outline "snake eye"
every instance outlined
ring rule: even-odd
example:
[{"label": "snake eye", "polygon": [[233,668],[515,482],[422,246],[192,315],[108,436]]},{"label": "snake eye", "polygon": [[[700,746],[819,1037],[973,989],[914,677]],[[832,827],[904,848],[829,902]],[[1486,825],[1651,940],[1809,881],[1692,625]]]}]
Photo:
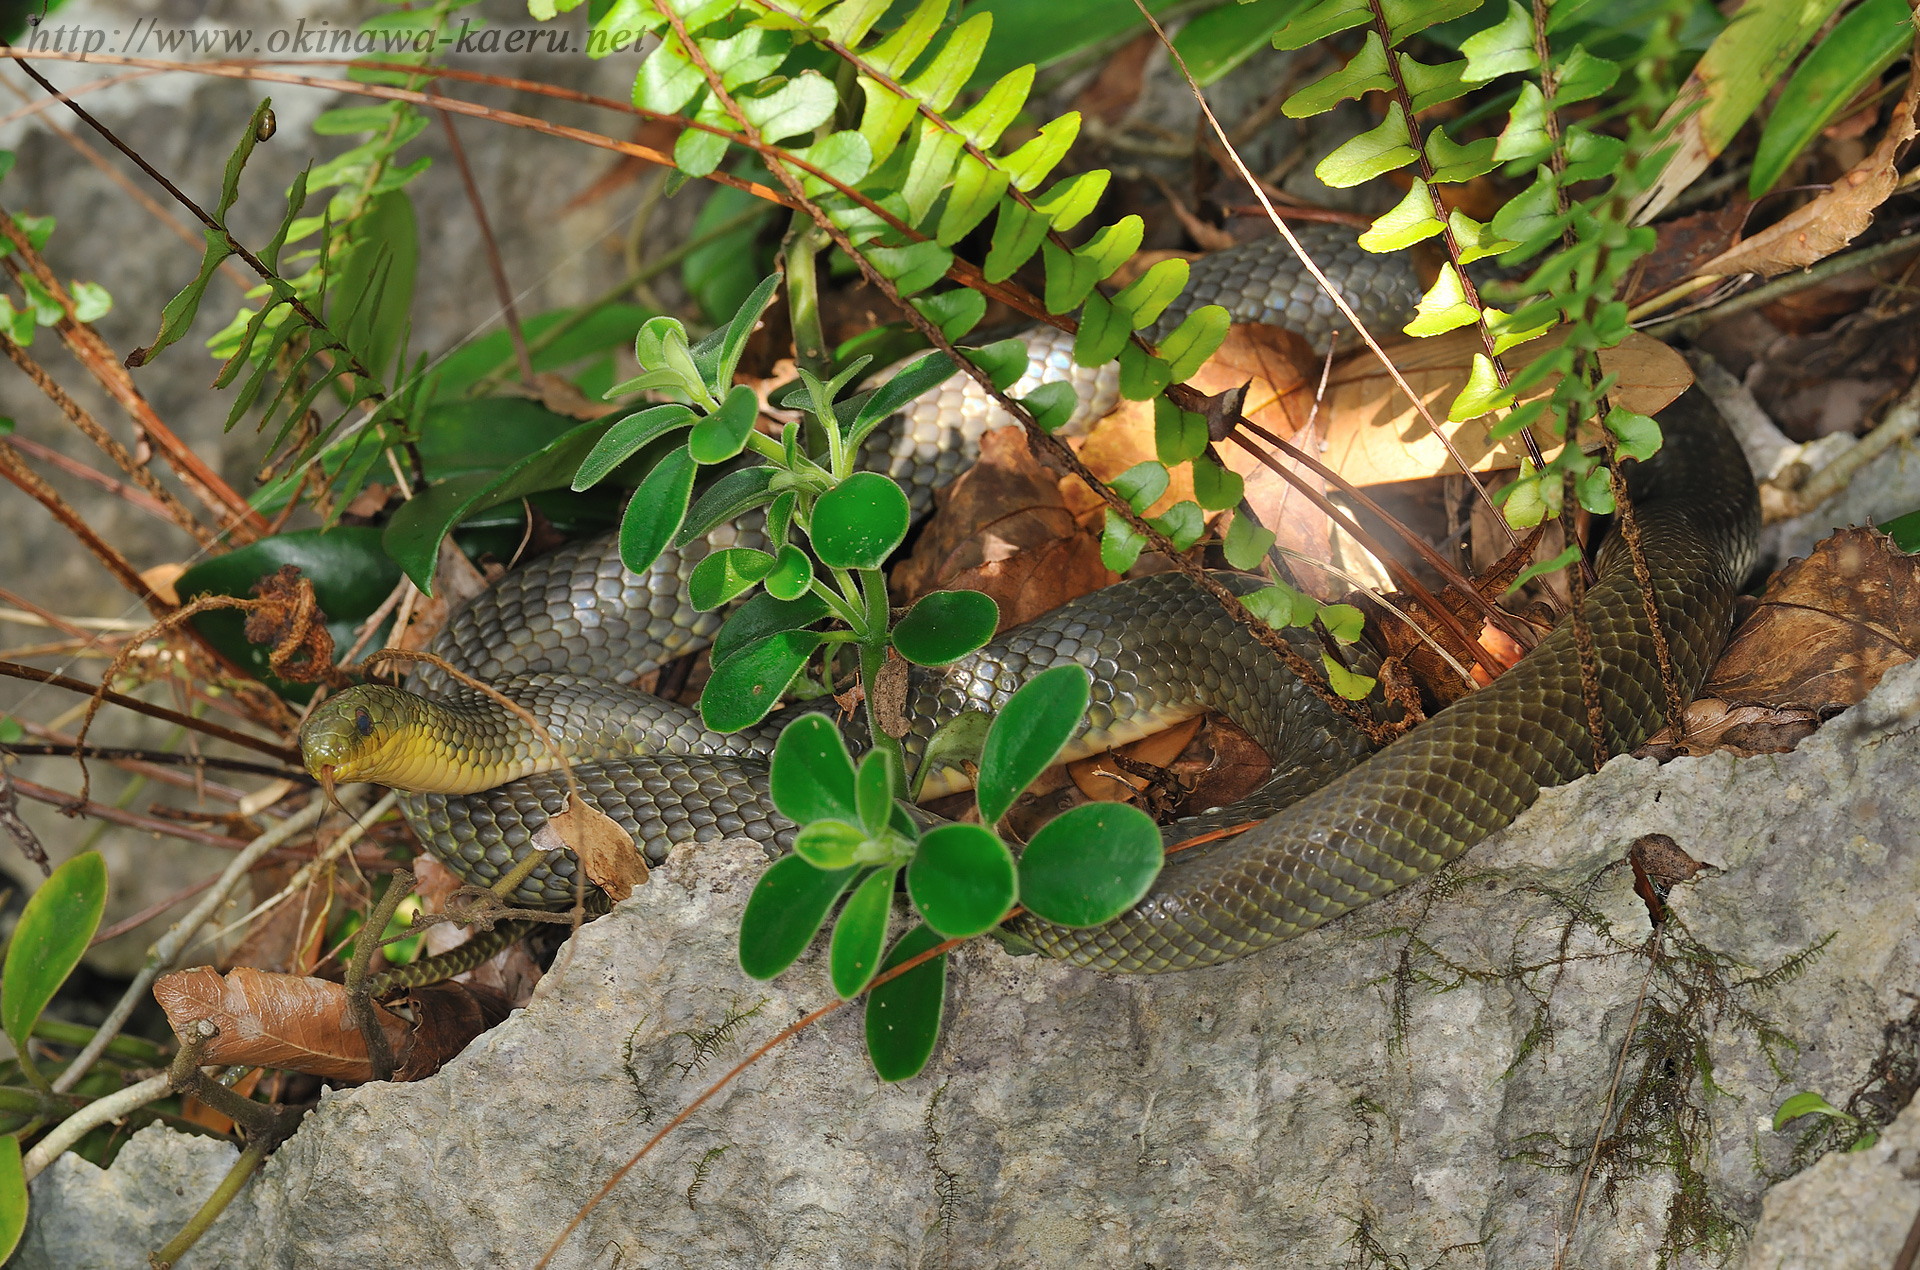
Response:
[{"label": "snake eye", "polygon": [[374,724],[369,711],[364,707],[357,707],[354,714],[354,727],[359,736],[364,737],[371,736]]}]

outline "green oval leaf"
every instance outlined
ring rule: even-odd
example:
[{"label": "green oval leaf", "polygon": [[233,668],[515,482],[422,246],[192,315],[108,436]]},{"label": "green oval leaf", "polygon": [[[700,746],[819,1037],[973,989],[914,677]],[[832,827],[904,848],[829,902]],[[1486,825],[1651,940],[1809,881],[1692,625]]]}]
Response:
[{"label": "green oval leaf", "polygon": [[647,476],[629,502],[620,527],[620,553],[623,564],[634,573],[645,574],[678,531],[687,513],[698,465],[684,446],[667,454]]},{"label": "green oval leaf", "polygon": [[[944,1006],[947,958],[944,953],[871,990],[865,1018],[865,1033],[869,1056],[881,1080],[894,1083],[915,1076],[926,1066],[938,1037]],[[880,968],[883,973],[943,943],[942,939],[927,925],[919,924],[896,942]]]},{"label": "green oval leaf", "polygon": [[771,634],[804,628],[827,616],[828,604],[818,596],[809,595],[792,600],[782,600],[767,594],[756,594],[745,602],[727,620],[715,637],[709,658],[713,665],[722,664],[742,648]]},{"label": "green oval leaf", "polygon": [[923,666],[935,667],[947,665],[983,646],[993,635],[999,619],[998,607],[992,598],[978,591],[963,590],[934,592],[919,599],[891,633],[894,646],[907,661]]},{"label": "green oval leaf", "polygon": [[885,830],[891,818],[895,781],[892,752],[876,747],[863,757],[856,774],[855,789],[860,823],[870,835],[877,836]]},{"label": "green oval leaf", "polygon": [[739,953],[741,967],[749,977],[759,980],[771,979],[786,969],[803,953],[822,924],[831,906],[851,883],[858,870],[852,867],[824,872],[797,855],[779,859],[761,876],[749,899],[741,919]]},{"label": "green oval leaf", "polygon": [[[703,537],[720,524],[731,521],[748,510],[774,502],[779,496],[767,493],[776,469],[762,465],[729,473],[713,483],[693,504],[673,541],[676,548]],[[784,497],[793,498],[790,490]]]},{"label": "green oval leaf", "polygon": [[1071,663],[1045,670],[1020,687],[1001,709],[983,745],[977,782],[977,799],[983,825],[996,824],[1018,796],[1053,761],[1080,725],[1090,699],[1090,681],[1087,670]]},{"label": "green oval leaf", "polygon": [[745,646],[718,666],[702,692],[699,705],[705,725],[723,733],[735,732],[764,720],[824,637],[819,632],[789,631],[772,635]]},{"label": "green oval leaf", "polygon": [[877,473],[859,472],[817,498],[809,528],[810,539],[820,562],[831,568],[880,568],[905,537],[911,513],[906,495],[894,481]]},{"label": "green oval leaf", "polygon": [[837,820],[818,820],[803,826],[795,836],[794,852],[817,868],[824,870],[844,869],[854,864],[857,851],[867,841],[866,834],[859,827]]},{"label": "green oval leaf", "polygon": [[1061,379],[1040,384],[1021,400],[1034,417],[1041,430],[1050,434],[1057,432],[1069,422],[1078,406],[1078,398],[1071,383]]},{"label": "green oval leaf", "polygon": [[758,398],[752,389],[745,385],[736,385],[728,392],[719,409],[693,426],[688,443],[689,452],[697,462],[710,465],[725,462],[740,454],[753,430],[758,410]]},{"label": "green oval leaf", "polygon": [[855,769],[840,733],[826,716],[813,711],[786,725],[776,743],[770,773],[770,793],[777,810],[797,824],[806,825],[818,820],[836,820],[855,825],[860,819],[855,783]]},{"label": "green oval leaf", "polygon": [[780,549],[775,564],[764,580],[764,585],[768,593],[776,599],[784,601],[797,601],[809,592],[813,578],[812,560],[796,546],[789,544]]},{"label": "green oval leaf", "polygon": [[688,576],[687,599],[695,610],[704,612],[719,608],[759,582],[775,567],[776,557],[752,548],[729,548],[712,552],[698,563]]},{"label": "green oval leaf", "polygon": [[1164,851],[1159,831],[1150,817],[1128,804],[1099,802],[1073,807],[1042,827],[1030,841],[1018,864],[1021,902],[1043,920],[1068,928],[1087,928],[1109,922],[1141,900],[1162,868]]},{"label": "green oval leaf", "polygon": [[1818,1114],[1830,1117],[1837,1117],[1843,1114],[1818,1092],[1804,1091],[1788,1098],[1779,1107],[1773,1120],[1773,1131],[1778,1132],[1791,1120],[1810,1114]]},{"label": "green oval leaf", "polygon": [[108,884],[106,866],[99,852],[80,853],[57,868],[27,901],[12,936],[0,974],[0,1026],[19,1053],[25,1054],[33,1024],[80,960],[93,937],[104,908]]},{"label": "green oval leaf", "polygon": [[1013,856],[995,833],[979,825],[947,824],[926,832],[907,870],[907,888],[915,906],[929,925],[949,938],[968,938],[993,928],[1012,907],[1019,893]]},{"label": "green oval leaf", "polygon": [[835,926],[830,945],[830,976],[837,995],[846,1000],[858,995],[877,973],[884,947],[897,869],[877,869],[858,886],[842,910]]},{"label": "green oval leaf", "polygon": [[1110,487],[1126,501],[1136,513],[1142,513],[1163,495],[1169,484],[1170,474],[1166,466],[1154,460],[1146,460],[1122,472],[1110,482]]},{"label": "green oval leaf", "polygon": [[19,1138],[10,1134],[0,1138],[0,1263],[12,1256],[24,1232],[29,1206],[29,1197],[22,1161]]},{"label": "green oval leaf", "polygon": [[575,471],[570,487],[579,492],[590,488],[652,441],[676,429],[690,424],[697,418],[689,406],[676,403],[653,406],[623,418],[607,429]]}]

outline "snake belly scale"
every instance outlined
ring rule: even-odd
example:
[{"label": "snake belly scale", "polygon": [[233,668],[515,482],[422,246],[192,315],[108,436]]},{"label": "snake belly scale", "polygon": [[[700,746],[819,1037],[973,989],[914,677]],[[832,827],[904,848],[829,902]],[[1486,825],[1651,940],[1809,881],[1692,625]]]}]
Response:
[{"label": "snake belly scale", "polygon": [[[1170,841],[1257,818],[1253,829],[1172,855],[1147,897],[1111,924],[1069,931],[1023,916],[1010,929],[1045,954],[1119,972],[1158,972],[1225,962],[1294,936],[1434,871],[1516,817],[1540,792],[1593,769],[1572,632],[1564,623],[1504,675],[1370,757],[1364,741],[1185,576],[1164,574],[1118,583],[1004,634],[952,667],[915,673],[910,685],[908,755],[917,760],[934,728],[964,708],[995,709],[1030,675],[1068,661],[1089,669],[1094,702],[1066,757],[1101,751],[1209,709],[1224,712],[1266,748],[1275,774],[1246,801],[1166,829]],[[613,536],[570,544],[511,573],[453,617],[433,650],[540,716],[568,757],[585,796],[627,830],[654,864],[676,844],[745,835],[782,854],[796,831],[770,804],[766,762],[781,719],[726,737],[704,729],[696,712],[638,691],[634,679],[709,640],[722,615],[693,613],[682,600],[684,576],[711,549],[762,542],[759,523],[749,516],[660,559],[644,577],[623,568]],[[490,884],[536,848],[533,835],[566,805],[567,789],[551,758],[510,711],[427,668],[404,690],[371,684],[348,690],[317,709],[301,735],[309,768],[342,780],[376,780],[404,791],[401,807],[425,846],[469,881]],[[1759,500],[1742,452],[1697,390],[1663,411],[1664,449],[1629,473],[1657,602],[1683,693],[1692,693],[1726,639],[1735,592],[1756,554]],[[1587,600],[1610,752],[1635,747],[1664,721],[1664,698],[1645,606],[1622,543],[1608,542]],[[932,491],[970,465],[982,432],[1010,421],[963,376],[915,400],[868,441],[862,464],[902,481],[918,514],[930,508]],[[1281,243],[1259,243],[1201,258],[1173,323],[1193,304],[1224,303],[1238,320],[1288,325],[1320,344],[1338,336],[1333,307]],[[1338,227],[1306,226],[1300,236],[1369,326],[1400,325],[1420,291],[1401,258],[1367,255]],[[1068,339],[1046,329],[1029,336],[1030,369],[1016,396],[1047,380],[1070,379],[1081,404],[1070,429],[1106,412],[1118,397],[1112,374],[1073,367]],[[557,851],[523,880],[513,899],[522,904],[571,904],[576,860]]]}]

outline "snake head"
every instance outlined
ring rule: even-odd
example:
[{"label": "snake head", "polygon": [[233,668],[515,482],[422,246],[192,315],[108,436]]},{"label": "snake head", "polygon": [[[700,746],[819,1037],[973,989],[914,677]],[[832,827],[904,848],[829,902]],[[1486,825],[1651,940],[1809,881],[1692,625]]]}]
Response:
[{"label": "snake head", "polygon": [[400,766],[403,724],[407,716],[408,693],[377,683],[354,686],[326,700],[309,717],[300,731],[301,754],[308,772],[325,785],[366,781],[384,783]]}]

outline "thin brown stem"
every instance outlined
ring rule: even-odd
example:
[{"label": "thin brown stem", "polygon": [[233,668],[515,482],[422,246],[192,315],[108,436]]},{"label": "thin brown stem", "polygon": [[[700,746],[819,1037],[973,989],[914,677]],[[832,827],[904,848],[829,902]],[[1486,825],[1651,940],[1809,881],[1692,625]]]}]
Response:
[{"label": "thin brown stem", "polygon": [[24,455],[57,469],[64,474],[92,485],[160,520],[177,527],[177,523],[167,507],[143,491],[36,441],[16,434],[0,438],[0,444],[10,445]]},{"label": "thin brown stem", "polygon": [[[266,754],[296,767],[302,766],[299,750],[227,728],[223,726],[110,690],[101,694],[104,701],[139,713],[184,727],[221,740]],[[0,675],[46,684],[91,696],[100,691],[99,685],[16,663],[0,661]]]},{"label": "thin brown stem", "polygon": [[394,1069],[394,1057],[366,986],[374,954],[380,946],[381,938],[401,903],[413,891],[414,877],[410,872],[397,871],[391,875],[386,892],[370,912],[356,940],[354,954],[346,973],[345,986],[354,1019],[367,1047],[374,1082],[391,1081]]},{"label": "thin brown stem", "polygon": [[[1578,657],[1582,697],[1593,750],[1592,766],[1596,772],[1603,767],[1610,756],[1600,695],[1598,663],[1590,624],[1584,608],[1587,585],[1584,554],[1566,569],[1571,601],[1571,624]],[[1570,470],[1563,474],[1562,520],[1568,540],[1575,540],[1572,524],[1577,503],[1576,475]]]},{"label": "thin brown stem", "polygon": [[0,446],[0,475],[39,502],[100,561],[119,582],[141,600],[157,616],[164,616],[172,611],[172,606],[154,592],[133,566],[113,547],[97,534],[89,524],[43,479],[23,462],[11,446]]},{"label": "thin brown stem", "polygon": [[534,370],[528,346],[497,242],[491,229],[484,202],[452,115],[444,109],[436,109],[443,125],[451,152],[473,211],[505,322],[524,383],[531,385],[534,380]]},{"label": "thin brown stem", "polygon": [[247,846],[247,840],[209,833],[178,822],[145,815],[87,800],[15,777],[13,783],[19,794],[31,800],[59,808],[64,813],[96,819],[155,834],[227,850],[238,850]]},{"label": "thin brown stem", "polygon": [[1610,454],[1602,459],[1606,464],[1619,520],[1619,531],[1626,544],[1649,628],[1667,707],[1668,725],[1676,741],[1684,739],[1686,697],[1680,688],[1665,624],[1658,605],[1640,526],[1627,483]]}]

